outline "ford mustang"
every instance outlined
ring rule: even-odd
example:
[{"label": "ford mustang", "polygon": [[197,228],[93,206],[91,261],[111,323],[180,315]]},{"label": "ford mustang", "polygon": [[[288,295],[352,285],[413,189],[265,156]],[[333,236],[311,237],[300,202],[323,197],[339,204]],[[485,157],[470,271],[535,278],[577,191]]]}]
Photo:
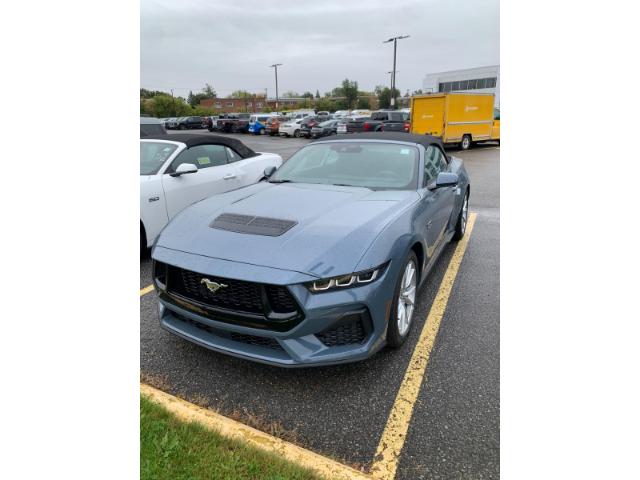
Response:
[{"label": "ford mustang", "polygon": [[404,343],[414,322],[417,291],[448,242],[462,238],[466,228],[470,187],[468,175],[460,159],[446,155],[439,138],[401,133],[352,134],[348,139],[319,140],[300,149],[278,169],[266,167],[263,181],[200,201],[179,213],[160,234],[152,250],[154,283],[159,299],[160,325],[171,333],[209,349],[252,360],[280,366],[330,365],[366,359],[385,346],[398,347]]}]

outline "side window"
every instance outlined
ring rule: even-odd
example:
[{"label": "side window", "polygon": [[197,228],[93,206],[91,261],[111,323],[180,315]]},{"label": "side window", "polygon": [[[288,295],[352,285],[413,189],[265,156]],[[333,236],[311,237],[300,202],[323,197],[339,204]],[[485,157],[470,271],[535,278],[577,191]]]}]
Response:
[{"label": "side window", "polygon": [[424,179],[423,185],[426,186],[437,177],[438,173],[439,173],[447,168],[447,164],[443,154],[436,146],[430,146],[426,148],[425,156]]},{"label": "side window", "polygon": [[232,163],[243,159],[241,158],[235,151],[228,147],[225,147],[229,163]]},{"label": "side window", "polygon": [[225,151],[225,147],[221,145],[198,145],[190,148],[184,151],[176,157],[169,168],[167,173],[174,172],[177,167],[183,163],[193,164],[197,166],[198,169],[202,169],[217,166],[225,165],[227,162],[227,154]]}]

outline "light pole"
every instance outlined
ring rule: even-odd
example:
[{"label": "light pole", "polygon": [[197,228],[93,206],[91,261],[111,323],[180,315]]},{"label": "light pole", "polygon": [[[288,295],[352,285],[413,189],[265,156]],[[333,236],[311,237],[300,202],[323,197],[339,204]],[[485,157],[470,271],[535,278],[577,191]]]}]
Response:
[{"label": "light pole", "polygon": [[393,42],[394,46],[393,66],[392,77],[391,106],[392,109],[395,109],[395,90],[396,82],[395,84],[396,62],[397,44],[397,40],[408,38],[410,37],[407,35],[403,36],[399,36],[391,38],[382,43],[388,43]]},{"label": "light pole", "polygon": [[279,108],[278,89],[278,77],[277,72],[278,66],[282,66],[282,64],[274,64],[270,66],[270,68],[274,68],[275,72],[275,79],[276,99],[276,112],[279,112]]}]

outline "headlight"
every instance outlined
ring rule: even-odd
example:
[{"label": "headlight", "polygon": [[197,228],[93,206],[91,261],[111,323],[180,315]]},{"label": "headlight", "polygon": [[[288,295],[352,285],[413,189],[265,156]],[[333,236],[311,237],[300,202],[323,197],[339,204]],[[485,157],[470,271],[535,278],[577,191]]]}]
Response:
[{"label": "headlight", "polygon": [[361,286],[361,285],[371,283],[381,276],[388,264],[388,262],[375,268],[350,274],[324,279],[314,281],[306,284],[307,288],[313,293],[319,293],[331,290],[347,288]]}]

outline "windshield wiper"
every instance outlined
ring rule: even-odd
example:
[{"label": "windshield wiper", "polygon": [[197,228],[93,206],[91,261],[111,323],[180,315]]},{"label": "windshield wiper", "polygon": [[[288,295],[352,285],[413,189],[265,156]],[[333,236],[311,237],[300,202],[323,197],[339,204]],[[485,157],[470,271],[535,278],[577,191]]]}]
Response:
[{"label": "windshield wiper", "polygon": [[337,186],[352,187],[361,188],[365,188],[370,189],[370,187],[361,186],[357,185],[348,184],[338,183],[334,183],[330,185]]},{"label": "windshield wiper", "polygon": [[288,179],[282,179],[280,180],[270,180],[267,182],[272,183],[293,183],[292,180]]}]

